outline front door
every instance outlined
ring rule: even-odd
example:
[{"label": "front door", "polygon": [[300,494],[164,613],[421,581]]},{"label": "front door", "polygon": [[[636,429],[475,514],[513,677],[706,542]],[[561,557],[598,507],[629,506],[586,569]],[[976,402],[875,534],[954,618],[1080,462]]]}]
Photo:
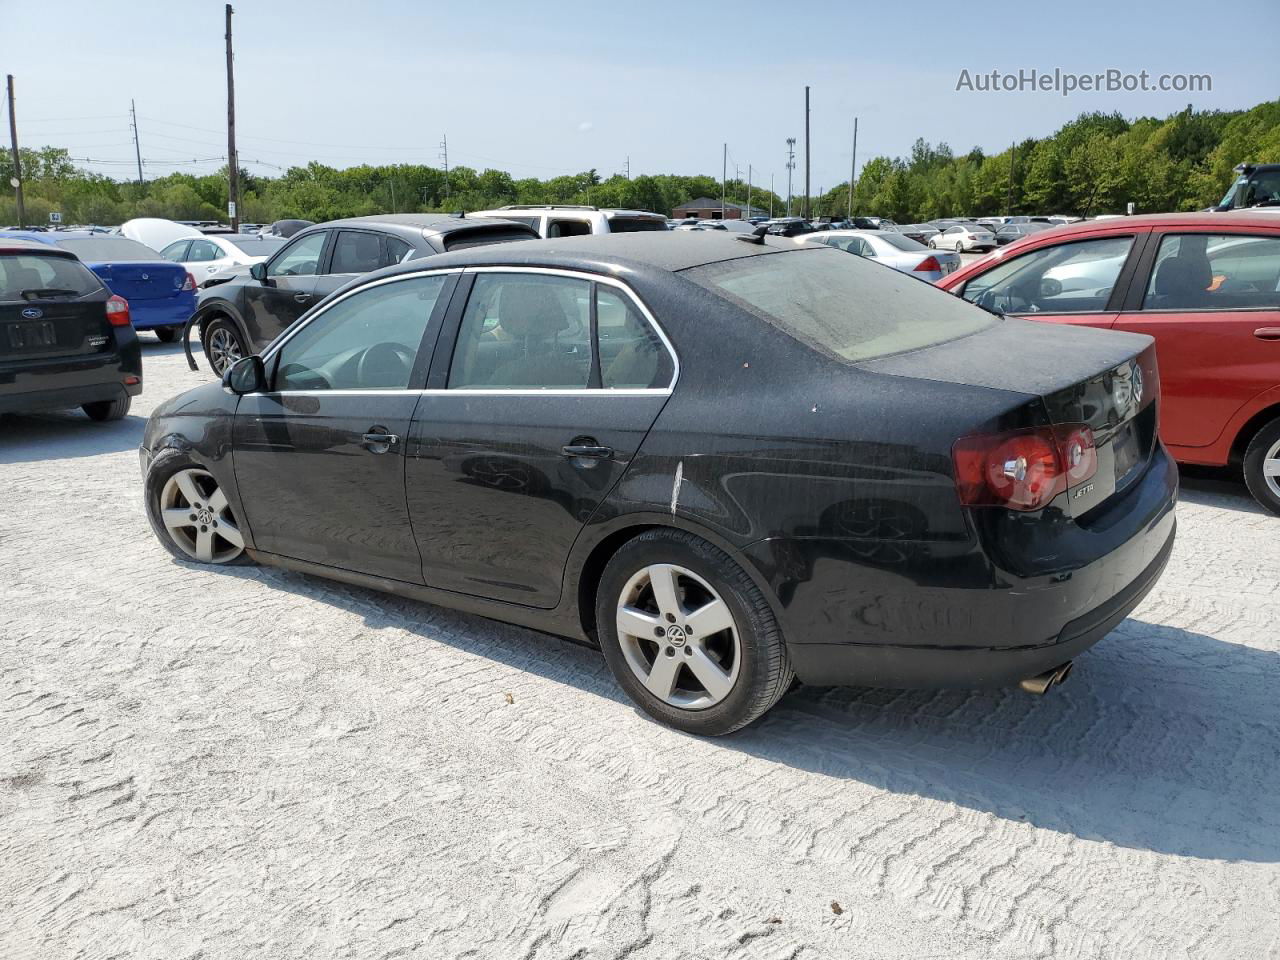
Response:
[{"label": "front door", "polygon": [[308,321],[267,360],[272,390],[243,397],[237,410],[233,439],[235,475],[254,543],[261,551],[398,580],[421,583],[421,561],[410,527],[404,492],[404,453],[413,413],[427,372],[432,346],[454,277],[439,273],[388,280],[365,287],[332,303]]},{"label": "front door", "polygon": [[669,396],[675,373],[675,359],[650,317],[622,285],[615,281],[556,273],[499,270],[472,274],[469,295],[451,311],[432,371],[432,389],[425,393],[413,423],[406,478],[409,509],[422,558],[422,576],[428,586],[543,608],[558,604],[567,555],[580,531],[619,480]]},{"label": "front door", "polygon": [[1115,328],[1154,336],[1162,386],[1161,435],[1168,445],[1182,449],[1213,445],[1233,415],[1254,397],[1280,382],[1280,239],[1273,234],[1227,233],[1219,226],[1216,233],[1182,230],[1161,235],[1150,264],[1143,271]]},{"label": "front door", "polygon": [[261,350],[298,319],[316,302],[315,289],[322,256],[331,231],[321,230],[299,235],[266,264],[266,278],[262,280],[246,280],[244,284],[245,318],[251,342],[248,348],[251,353]]}]

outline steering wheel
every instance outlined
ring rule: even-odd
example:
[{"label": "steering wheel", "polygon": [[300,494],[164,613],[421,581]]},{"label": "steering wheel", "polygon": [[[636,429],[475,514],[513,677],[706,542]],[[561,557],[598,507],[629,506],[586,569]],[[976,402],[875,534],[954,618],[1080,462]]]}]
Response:
[{"label": "steering wheel", "polygon": [[357,367],[357,382],[364,387],[377,387],[402,388],[406,386],[414,363],[414,355],[401,345],[385,342],[370,346],[361,354]]}]

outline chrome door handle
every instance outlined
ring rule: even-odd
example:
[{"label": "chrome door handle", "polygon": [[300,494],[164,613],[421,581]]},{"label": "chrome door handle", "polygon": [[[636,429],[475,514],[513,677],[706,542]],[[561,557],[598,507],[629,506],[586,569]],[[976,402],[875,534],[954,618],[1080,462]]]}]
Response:
[{"label": "chrome door handle", "polygon": [[399,443],[401,437],[390,433],[370,432],[362,435],[362,444],[373,453],[379,454],[388,452],[391,447]]},{"label": "chrome door handle", "polygon": [[562,453],[565,457],[574,458],[607,459],[613,457],[614,451],[611,447],[588,444],[570,444],[562,447]]},{"label": "chrome door handle", "polygon": [[1253,335],[1258,339],[1271,341],[1276,340],[1280,340],[1280,327],[1262,327],[1254,330]]},{"label": "chrome door handle", "polygon": [[305,303],[311,299],[311,295],[304,293],[299,293],[294,295],[295,302],[301,303]]}]

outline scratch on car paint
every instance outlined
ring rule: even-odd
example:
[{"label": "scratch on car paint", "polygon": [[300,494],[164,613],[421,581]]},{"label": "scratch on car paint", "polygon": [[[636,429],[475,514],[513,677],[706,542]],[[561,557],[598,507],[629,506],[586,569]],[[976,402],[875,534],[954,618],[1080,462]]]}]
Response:
[{"label": "scratch on car paint", "polygon": [[680,461],[677,466],[674,477],[670,507],[671,514],[674,519],[676,514],[680,490],[683,479],[683,461]]}]

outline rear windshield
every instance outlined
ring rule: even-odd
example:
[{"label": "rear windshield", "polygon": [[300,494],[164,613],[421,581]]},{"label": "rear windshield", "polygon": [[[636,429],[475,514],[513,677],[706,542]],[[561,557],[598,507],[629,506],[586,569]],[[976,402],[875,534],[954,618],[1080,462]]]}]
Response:
[{"label": "rear windshield", "polygon": [[278,250],[287,242],[287,238],[275,237],[236,237],[225,238],[243,253],[250,256],[269,256]]},{"label": "rear windshield", "polygon": [[815,247],[807,250],[755,256],[685,270],[684,276],[777,327],[808,346],[837,360],[856,362],[922,348],[978,332],[993,325],[998,318],[927,283],[896,270],[828,248]]},{"label": "rear windshield", "polygon": [[664,219],[656,219],[632,217],[613,217],[608,220],[610,231],[615,233],[661,231],[665,231],[667,227]]},{"label": "rear windshield", "polygon": [[99,279],[81,263],[71,258],[53,255],[0,254],[0,301],[14,301],[83,296],[101,289],[102,285]]},{"label": "rear windshield", "polygon": [[61,249],[66,250],[89,262],[158,260],[162,259],[159,253],[140,243],[123,237],[107,236],[94,237],[58,239],[55,244]]},{"label": "rear windshield", "polygon": [[478,246],[534,239],[538,239],[538,235],[531,230],[515,229],[470,229],[446,235],[442,238],[446,252],[460,250]]},{"label": "rear windshield", "polygon": [[914,252],[926,249],[923,245],[899,233],[884,231],[883,230],[878,233],[878,238],[899,250],[911,252]]}]

